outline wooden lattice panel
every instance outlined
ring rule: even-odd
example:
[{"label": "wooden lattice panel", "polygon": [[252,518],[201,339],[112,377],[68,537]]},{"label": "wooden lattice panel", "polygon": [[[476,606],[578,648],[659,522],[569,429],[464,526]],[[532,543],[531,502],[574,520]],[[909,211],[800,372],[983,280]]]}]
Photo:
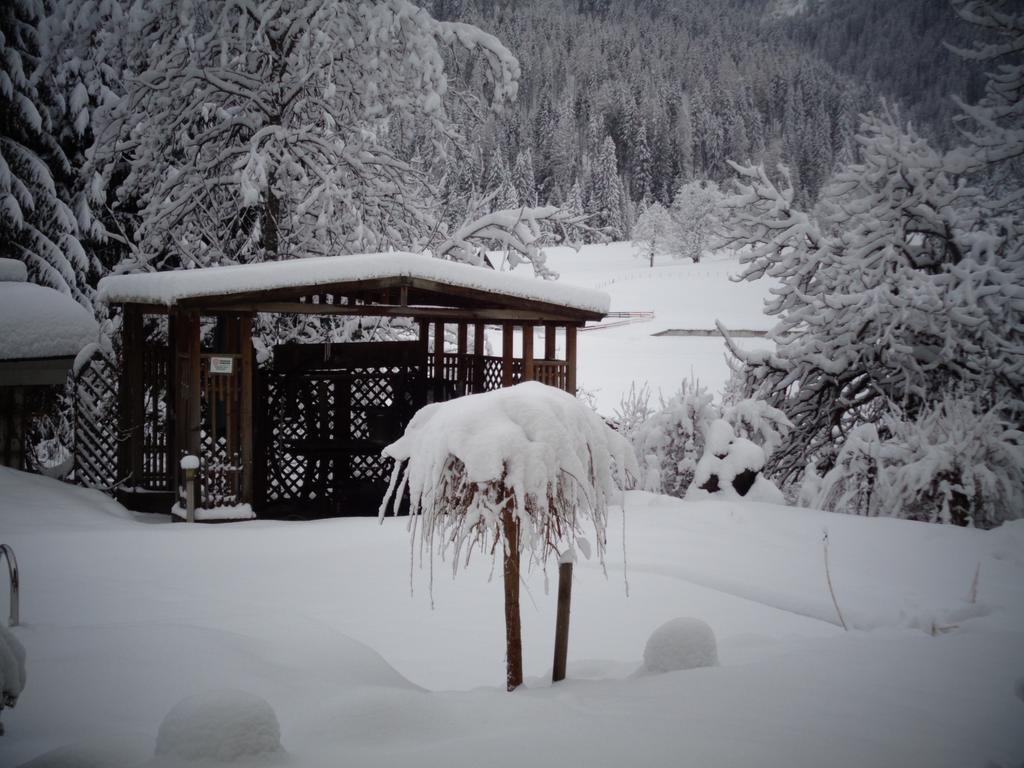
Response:
[{"label": "wooden lattice panel", "polygon": [[98,351],[88,363],[84,365],[75,379],[75,479],[84,486],[112,490],[119,481],[117,469],[119,438],[117,406],[117,367]]}]

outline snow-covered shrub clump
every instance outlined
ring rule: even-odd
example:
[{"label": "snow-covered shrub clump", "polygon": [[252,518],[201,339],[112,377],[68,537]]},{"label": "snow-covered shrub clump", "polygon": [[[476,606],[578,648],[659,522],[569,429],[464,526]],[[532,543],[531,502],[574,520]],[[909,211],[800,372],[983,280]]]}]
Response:
[{"label": "snow-covered shrub clump", "polygon": [[692,482],[697,463],[703,454],[705,433],[711,422],[718,418],[719,412],[713,403],[712,395],[698,383],[694,385],[684,379],[678,392],[666,401],[662,399],[661,408],[635,429],[631,439],[642,468],[642,483],[644,490],[682,497]]},{"label": "snow-covered shrub clump", "polygon": [[[25,686],[26,675],[25,666],[25,651],[23,646],[10,630],[0,625],[0,712],[6,707],[13,707]],[[0,735],[3,735],[3,727],[0,723]]]},{"label": "snow-covered shrub clump", "polygon": [[1024,434],[1005,421],[995,409],[979,412],[972,398],[948,398],[925,410],[914,420],[895,410],[882,418],[880,430],[869,424],[853,429],[839,452],[835,466],[820,479],[811,474],[805,481],[804,501],[810,505],[853,514],[890,516],[922,521],[989,528],[1020,516],[1024,507]]},{"label": "snow-covered shrub clump", "polygon": [[769,481],[760,474],[765,464],[765,451],[749,439],[735,436],[733,426],[723,418],[712,423],[709,428],[704,453],[695,471],[694,480],[688,495],[694,495],[699,493],[720,494],[725,498],[745,497],[749,496],[758,500],[779,503],[783,501],[782,493]]},{"label": "snow-covered shrub clump", "polygon": [[278,721],[275,712],[265,700],[253,694],[234,690],[216,690],[186,698],[174,706],[160,725],[155,754],[192,761],[202,760],[223,763],[242,762],[256,756],[283,755]]},{"label": "snow-covered shrub clump", "polygon": [[[700,386],[684,381],[679,391],[644,421],[633,428],[630,436],[642,466],[644,490],[684,497],[691,487],[705,484],[711,474],[729,473],[727,484],[742,474],[741,484],[749,480],[739,495],[744,495],[769,455],[780,445],[791,424],[782,412],[761,401],[747,398],[721,406],[713,402],[711,395]],[[625,399],[620,410],[625,414],[638,411],[637,403]],[[731,453],[730,466],[713,470],[710,465]],[[769,500],[776,501],[778,494],[770,483],[764,487]],[[699,482],[693,482],[703,459],[707,472]],[[738,464],[734,473],[731,468],[732,461]]]},{"label": "snow-covered shrub clump", "polygon": [[644,668],[647,672],[655,674],[705,667],[711,667],[719,665],[716,637],[711,627],[704,620],[688,617],[681,617],[670,620],[656,629],[648,639],[643,653]]}]

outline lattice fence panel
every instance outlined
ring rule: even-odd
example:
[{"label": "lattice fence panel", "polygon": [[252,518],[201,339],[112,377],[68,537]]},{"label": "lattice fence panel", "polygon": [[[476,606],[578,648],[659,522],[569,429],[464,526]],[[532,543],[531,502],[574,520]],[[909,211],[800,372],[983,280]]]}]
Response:
[{"label": "lattice fence panel", "polygon": [[117,471],[119,440],[117,397],[118,389],[118,376],[116,364],[98,351],[88,363],[82,367],[75,379],[75,478],[81,485],[109,490],[114,488],[119,479]]}]

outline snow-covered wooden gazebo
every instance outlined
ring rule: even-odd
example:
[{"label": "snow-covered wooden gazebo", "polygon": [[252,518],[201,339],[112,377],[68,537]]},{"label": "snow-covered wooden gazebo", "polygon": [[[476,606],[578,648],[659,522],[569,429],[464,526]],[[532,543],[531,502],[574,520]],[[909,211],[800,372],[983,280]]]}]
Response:
[{"label": "snow-covered wooden gazebo", "polygon": [[[211,519],[258,515],[343,515],[375,512],[390,473],[390,460],[380,456],[381,448],[400,435],[412,414],[424,404],[533,379],[576,393],[576,329],[606,314],[610,300],[604,292],[407,253],[390,253],[291,260],[225,267],[107,277],[99,284],[98,298],[123,310],[123,350],[119,392],[123,442],[118,466],[126,504],[140,508],[170,507],[180,493],[179,458],[188,453],[201,457],[198,508]],[[252,340],[253,319],[257,313],[414,319],[418,324],[418,338],[410,341],[277,345],[268,363],[256,370]],[[167,316],[166,343],[147,336],[146,316]],[[501,354],[486,354],[484,326],[501,327]]]},{"label": "snow-covered wooden gazebo", "polygon": [[86,345],[97,340],[99,328],[91,313],[69,295],[54,289],[27,282],[27,271],[23,262],[0,258],[0,465],[26,468],[28,452],[25,444],[28,422],[52,404],[53,396],[64,383],[75,358]]}]

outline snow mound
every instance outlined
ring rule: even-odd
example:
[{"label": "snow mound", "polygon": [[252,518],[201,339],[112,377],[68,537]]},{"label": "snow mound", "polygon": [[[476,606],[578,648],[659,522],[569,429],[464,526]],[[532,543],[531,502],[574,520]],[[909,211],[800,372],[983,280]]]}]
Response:
[{"label": "snow mound", "polygon": [[99,740],[62,746],[47,752],[21,764],[18,768],[135,768],[146,763],[152,752],[152,736],[146,737],[141,735],[130,737],[105,737]]},{"label": "snow mound", "polygon": [[713,631],[707,623],[697,618],[683,617],[670,620],[656,629],[649,638],[645,647],[643,659],[646,671],[656,674],[718,665],[717,642]]},{"label": "snow mound", "polygon": [[0,261],[0,282],[27,282],[27,271],[26,266],[23,262],[12,259],[2,258]]},{"label": "snow mound", "polygon": [[0,710],[14,705],[24,688],[26,679],[25,664],[25,650],[21,643],[7,627],[0,626]]},{"label": "snow mound", "polygon": [[188,760],[209,760],[225,763],[240,762],[257,755],[270,755],[284,753],[280,741],[280,729],[275,712],[265,700],[253,694],[235,690],[216,690],[186,698],[175,705],[161,723],[157,739],[156,754]]}]

